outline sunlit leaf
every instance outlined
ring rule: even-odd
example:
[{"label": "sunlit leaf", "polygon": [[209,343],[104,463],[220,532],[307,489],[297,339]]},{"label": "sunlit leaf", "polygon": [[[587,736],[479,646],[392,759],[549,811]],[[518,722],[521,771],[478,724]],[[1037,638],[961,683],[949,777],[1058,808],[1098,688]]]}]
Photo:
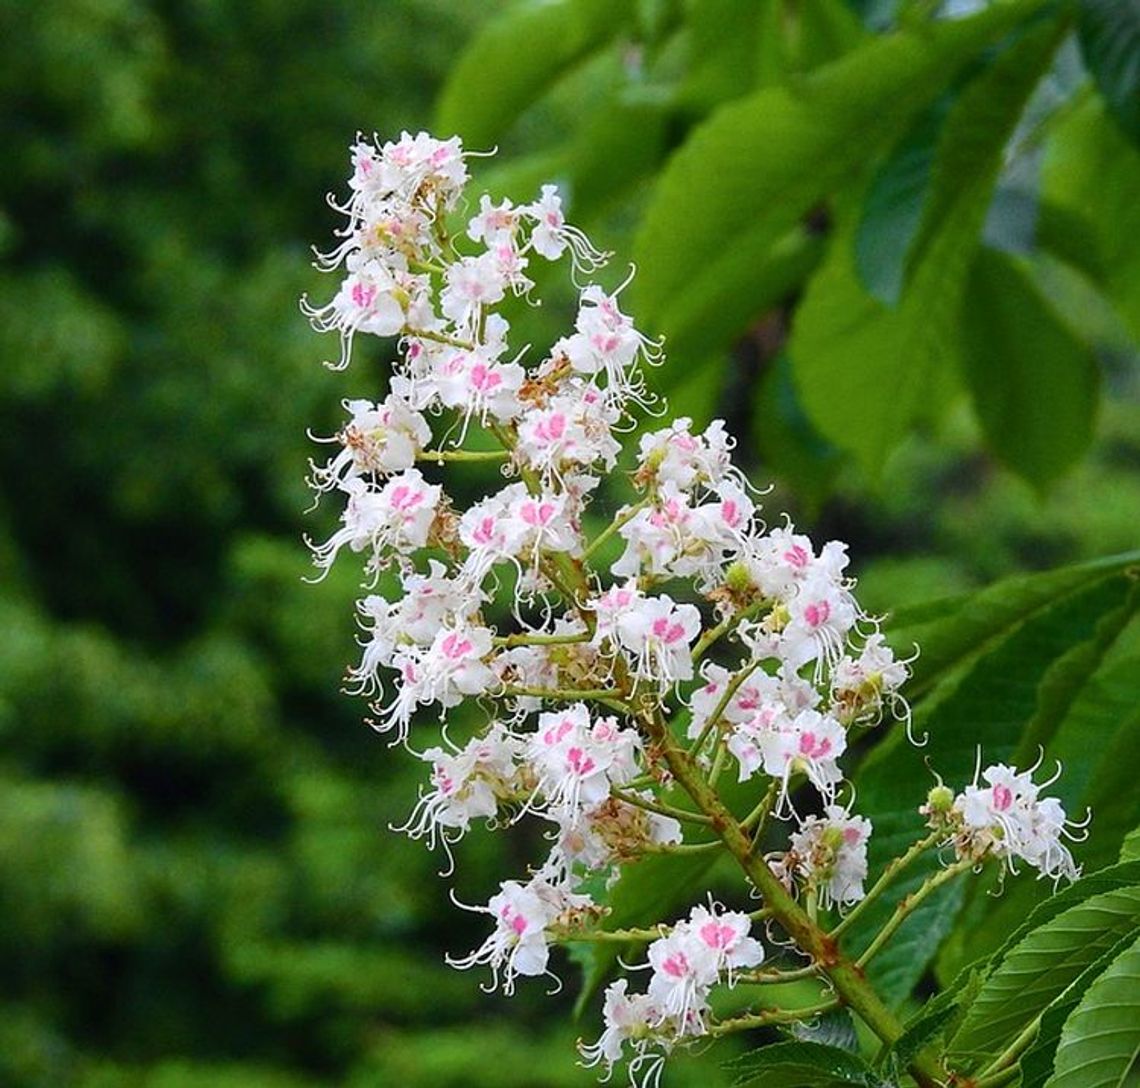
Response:
[{"label": "sunlit leaf", "polygon": [[490,147],[523,110],[573,64],[609,41],[628,24],[634,5],[631,0],[527,0],[508,9],[482,26],[452,68],[438,104],[436,125],[440,135],[460,134],[470,146]]},{"label": "sunlit leaf", "polygon": [[744,234],[755,235],[773,246],[821,196],[846,180],[871,147],[890,139],[930,100],[979,46],[996,38],[1040,3],[1025,1],[994,6],[973,17],[944,23],[923,33],[899,33],[868,42],[845,57],[805,78],[795,89],[772,87],[724,106],[698,128],[669,163],[639,230],[634,252],[643,273],[638,286],[642,311],[652,325],[684,298],[695,269],[712,275]]},{"label": "sunlit leaf", "polygon": [[856,456],[869,471],[877,472],[897,444],[918,419],[946,401],[944,393],[955,369],[954,344],[958,323],[971,317],[962,305],[968,274],[1003,160],[1003,150],[1026,101],[1055,50],[1063,26],[1047,20],[1022,35],[965,88],[950,110],[943,128],[919,232],[907,249],[909,265],[905,287],[897,307],[888,307],[864,291],[855,274],[855,227],[845,224],[821,270],[813,277],[796,316],[790,350],[805,409],[824,435]]}]

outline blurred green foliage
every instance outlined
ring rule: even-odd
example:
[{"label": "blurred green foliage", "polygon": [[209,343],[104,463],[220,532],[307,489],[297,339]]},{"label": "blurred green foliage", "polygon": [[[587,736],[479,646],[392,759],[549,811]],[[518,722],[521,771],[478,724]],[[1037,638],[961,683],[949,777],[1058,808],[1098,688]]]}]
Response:
[{"label": "blurred green foliage", "polygon": [[887,463],[909,437],[944,425],[952,406],[967,402],[989,455],[1045,495],[1088,453],[1104,397],[1104,370],[1127,369],[1134,395],[1140,285],[1135,262],[1136,188],[1140,178],[1136,8],[1127,0],[998,0],[978,3],[824,0],[676,0],[600,6],[589,0],[562,0],[549,5],[516,4],[484,27],[457,61],[439,102],[439,126],[477,142],[526,149],[496,180],[505,192],[540,171],[557,172],[567,184],[580,217],[612,226],[640,267],[631,295],[639,315],[688,366],[661,379],[667,388],[698,366],[704,374],[705,403],[734,405],[741,421],[756,420],[755,440],[767,463],[816,504],[831,496],[845,463],[880,485]]},{"label": "blurred green foliage", "polygon": [[[548,174],[571,184],[571,209],[608,247],[626,252],[663,163],[714,108],[824,66],[869,39],[894,4],[757,4],[767,22],[747,22],[747,4],[561,3],[501,7],[418,0],[369,6],[334,0],[57,0],[49,5],[9,0],[0,15],[0,491],[0,1084],[17,1088],[288,1088],[325,1085],[559,1086],[594,1082],[573,1060],[572,994],[491,998],[440,961],[477,943],[481,926],[447,902],[436,859],[384,829],[410,808],[419,772],[373,737],[336,681],[353,654],[351,571],[309,588],[302,531],[318,535],[333,512],[304,516],[305,429],[332,431],[343,395],[375,396],[384,355],[362,352],[346,377],[318,366],[326,351],[296,312],[298,294],[330,290],[308,267],[308,245],[324,242],[335,220],[319,198],[340,185],[352,131],[424,127],[449,69],[440,109],[477,142],[528,151],[486,170],[489,185],[523,199]],[[679,412],[727,415],[746,440],[741,457],[779,477],[768,509],[788,509],[853,542],[872,609],[961,591],[1022,567],[1041,567],[1135,545],[1140,453],[1135,368],[1119,323],[1136,328],[1140,272],[1125,224],[1135,223],[1136,151],[1108,120],[1129,105],[1088,96],[1058,118],[1043,155],[1040,232],[1058,258],[1034,266],[1035,289],[1070,307],[1042,365],[1062,364],[1074,313],[1098,345],[1095,363],[1105,392],[1090,450],[1041,497],[984,453],[980,435],[1014,468],[1024,441],[1002,450],[987,419],[954,399],[895,448],[874,488],[807,411],[784,347],[790,305],[842,233],[788,204],[784,234],[762,252],[743,247],[696,298],[689,338],[670,328],[682,365],[662,373]],[[523,862],[519,844],[474,834],[466,845],[456,893],[477,902]],[[717,1084],[715,1069],[696,1060],[671,1069],[670,1084]],[[849,169],[876,192],[867,172],[890,162],[854,146]],[[559,313],[546,311],[519,320],[536,340],[550,339]],[[1004,263],[986,275],[1022,276]]]}]

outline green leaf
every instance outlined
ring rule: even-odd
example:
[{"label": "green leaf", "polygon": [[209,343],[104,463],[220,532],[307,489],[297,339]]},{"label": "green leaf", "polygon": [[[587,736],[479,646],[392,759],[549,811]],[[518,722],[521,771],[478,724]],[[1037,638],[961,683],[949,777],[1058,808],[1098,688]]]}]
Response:
[{"label": "green leaf", "polygon": [[890,1047],[887,1054],[887,1060],[893,1062],[899,1069],[905,1069],[917,1055],[944,1032],[961,1011],[956,1000],[940,1005],[933,1009],[923,1009],[921,1013],[907,1025],[902,1035]]},{"label": "green leaf", "polygon": [[839,1047],[797,1041],[762,1046],[725,1065],[737,1074],[732,1088],[831,1088],[842,1085],[856,1085],[865,1088],[881,1088],[883,1081],[859,1056]]},{"label": "green leaf", "polygon": [[[936,954],[947,933],[951,930],[964,902],[966,883],[959,879],[937,891],[904,922],[885,949],[868,964],[867,974],[884,1000],[892,1006],[898,1005],[912,992]],[[894,886],[874,919],[868,918],[865,925],[868,929],[877,921],[880,927],[885,921],[886,906],[894,907],[902,897],[915,891],[923,879],[934,871],[934,865],[920,867],[911,878]],[[865,939],[861,933],[851,937],[852,944],[862,944]],[[898,825],[879,819],[889,827]]]},{"label": "green leaf", "polygon": [[707,357],[709,353],[728,347],[754,320],[757,312],[775,305],[801,285],[817,266],[825,250],[824,238],[798,226],[775,244],[762,233],[752,232],[740,239],[718,264],[716,276],[695,273],[685,292],[655,326],[666,337],[666,348],[673,362]]},{"label": "green leaf", "polygon": [[923,216],[923,209],[935,160],[939,134],[950,104],[949,96],[943,96],[920,114],[874,175],[864,200],[854,244],[855,263],[861,284],[873,297],[888,305],[896,305],[901,297],[909,254]]},{"label": "green leaf", "polygon": [[686,5],[685,25],[688,31],[689,60],[686,75],[677,92],[677,102],[701,113],[752,89],[755,83],[761,46],[760,29],[762,22],[776,5],[772,0],[763,0],[759,5],[753,0],[697,0]]},{"label": "green leaf", "polygon": [[790,350],[805,409],[823,434],[855,455],[869,472],[878,472],[888,455],[918,419],[941,408],[953,377],[956,336],[968,274],[1003,161],[1003,150],[1029,96],[1053,54],[1064,26],[1056,20],[1047,20],[1026,31],[965,88],[949,111],[943,130],[921,228],[910,247],[907,282],[897,309],[886,306],[862,290],[855,273],[855,232],[849,222],[840,233],[827,260],[811,282],[796,317]]},{"label": "green leaf", "polygon": [[459,133],[470,146],[487,147],[494,143],[517,117],[568,68],[608,42],[629,23],[634,6],[631,0],[551,0],[517,4],[484,25],[453,66],[438,102],[436,128],[443,134]]},{"label": "green leaf", "polygon": [[[916,809],[923,799],[924,760],[957,789],[972,777],[979,745],[983,747],[987,762],[1009,758],[1017,748],[1023,732],[1037,710],[1039,688],[1053,665],[1075,646],[1094,637],[1105,615],[1117,608],[1130,583],[1120,574],[1111,574],[1059,596],[1037,601],[1037,607],[1001,627],[967,669],[959,669],[934,698],[915,710],[915,730],[929,734],[925,749],[915,751],[900,732],[874,750],[854,777],[861,811],[875,826],[868,854],[873,872],[904,849],[921,833]],[[887,948],[869,965],[869,972],[888,1001],[897,1001],[910,992],[950,930],[963,900],[964,888],[960,881],[942,890],[905,922]],[[854,928],[848,940],[855,950],[868,944],[897,902],[934,869],[935,861],[928,857],[904,880],[891,888]],[[1025,585],[1016,586],[1018,599],[1025,605]]]},{"label": "green leaf", "polygon": [[585,115],[565,152],[565,164],[569,182],[569,209],[576,221],[594,218],[613,202],[624,197],[630,188],[655,171],[666,153],[669,116],[659,104],[650,102],[627,102],[619,100]]},{"label": "green leaf", "polygon": [[905,610],[888,619],[885,629],[892,645],[900,652],[910,652],[916,643],[922,651],[911,666],[912,676],[905,689],[912,701],[926,694],[946,677],[994,647],[1040,609],[1106,575],[1140,564],[1140,550],[1046,572],[1012,576],[969,596]]},{"label": "green leaf", "polygon": [[1020,1088],[1043,1088],[1053,1073],[1055,1056],[1065,1022],[1080,1003],[1089,987],[1120,954],[1133,943],[1133,935],[1127,935],[1092,963],[1042,1014],[1038,1030],[1032,1044],[1019,1061],[1022,1077]]},{"label": "green leaf", "polygon": [[[1063,714],[1075,697],[1067,685],[1082,666],[1091,666],[1119,631],[1121,605],[1130,595],[1131,581],[1127,576],[1117,574],[1057,603],[1040,621],[1027,626],[993,657],[991,668],[979,675],[985,659],[931,713],[930,722],[956,720],[965,731],[974,717],[982,728],[973,739],[982,746],[985,763],[1000,759],[1024,767],[1037,762],[1040,754],[1031,738],[1039,729],[1038,739],[1044,741],[1055,717]],[[971,889],[971,902],[948,946],[939,970],[950,973],[995,948],[1049,892],[1045,883],[1024,879],[1010,882],[1001,895],[991,895],[993,888],[979,883]],[[1067,812],[1081,818],[1080,779],[1070,782],[1064,774],[1049,792],[1060,798]],[[947,758],[957,758],[959,767],[976,754],[960,748],[954,756],[940,753],[932,758],[941,773]],[[921,728],[935,729],[920,714]],[[952,718],[943,718],[944,707],[952,712]],[[1003,716],[1008,725],[1003,729],[997,724]],[[963,776],[960,770],[956,782],[960,784]],[[1072,627],[1065,629],[1071,615]]]},{"label": "green leaf", "polygon": [[[1080,802],[1072,811],[1079,816],[1084,809],[1092,810],[1093,822],[1087,842],[1074,850],[1084,864],[1094,867],[1112,863],[1118,856],[1124,840],[1140,818],[1140,792],[1136,791],[1135,754],[1140,746],[1140,705],[1137,679],[1140,675],[1140,656],[1133,655],[1106,672],[1098,688],[1101,693],[1110,692],[1113,700],[1119,697],[1122,708],[1117,720],[1080,732],[1086,718],[1072,721],[1072,736],[1068,722],[1058,741],[1065,741],[1070,754],[1083,741],[1093,758],[1091,772]],[[1058,743],[1049,753],[1058,757],[1067,769],[1079,765],[1075,754],[1066,755]]]},{"label": "green leaf", "polygon": [[994,6],[971,18],[944,22],[923,30],[895,34],[871,41],[792,87],[770,87],[724,106],[696,129],[665,170],[638,233],[634,252],[642,273],[638,281],[639,307],[650,327],[656,326],[687,294],[695,274],[722,282],[725,296],[747,286],[719,275],[718,267],[747,234],[761,251],[783,238],[821,197],[846,181],[872,148],[892,138],[941,88],[954,72],[977,50],[1041,5],[1039,0],[1023,0]]},{"label": "green leaf", "polygon": [[1140,885],[1098,895],[1066,911],[1030,933],[1008,953],[991,975],[969,1011],[961,1029],[951,1041],[951,1053],[959,1059],[991,1057],[1041,1014],[1098,956],[1140,926]]},{"label": "green leaf", "polygon": [[[1094,96],[1058,120],[1046,144],[1041,177],[1042,210],[1052,209],[1038,223],[1041,241],[1071,263],[1085,270],[1105,291],[1134,336],[1140,339],[1140,248],[1133,243],[1140,230],[1140,201],[1135,200],[1140,184],[1140,149],[1128,141],[1107,115],[1102,100]],[[1078,249],[1077,260],[1069,254]]]},{"label": "green leaf", "polygon": [[1031,933],[1064,912],[1094,897],[1140,884],[1140,864],[1130,863],[1108,867],[1083,877],[1078,881],[1048,897],[1032,909],[1026,918],[1006,939],[1000,948],[989,958],[989,962],[996,965]]},{"label": "green leaf", "polygon": [[1084,214],[1045,198],[1039,198],[1036,231],[1037,249],[1046,251],[1073,268],[1077,269],[1095,283],[1102,283],[1106,272],[1100,240],[1093,225]]},{"label": "green leaf", "polygon": [[1099,371],[1092,349],[1063,322],[1016,258],[984,248],[975,259],[965,294],[961,338],[963,369],[988,446],[1009,467],[1042,491],[1082,457],[1091,442],[1099,394]]},{"label": "green leaf", "polygon": [[1120,1088],[1126,1081],[1140,1052],[1140,938],[1137,938],[1090,987],[1076,1010],[1065,1023],[1055,1059],[1055,1073],[1048,1083],[1048,1088]]},{"label": "green leaf", "polygon": [[814,69],[846,53],[858,45],[864,34],[859,21],[844,0],[817,0],[810,4],[788,5],[785,0],[765,0],[752,6],[757,13],[759,36],[758,61],[756,71],[758,85],[765,86],[786,81],[791,77]]},{"label": "green leaf", "polygon": [[1140,827],[1137,827],[1127,835],[1122,845],[1120,855],[1120,862],[1140,861]]},{"label": "green leaf", "polygon": [[[1094,725],[1088,716],[1088,708],[1082,699],[1098,676],[1098,672],[1129,627],[1140,608],[1140,585],[1134,577],[1125,574],[1117,583],[1121,597],[1119,606],[1107,612],[1098,622],[1091,638],[1075,644],[1071,650],[1056,661],[1044,678],[1039,691],[1036,712],[1024,731],[1015,762],[1021,767],[1034,761],[1040,751],[1049,750],[1051,755],[1061,756],[1050,747],[1057,737],[1069,750],[1094,738],[1101,739],[1115,731],[1111,726],[1106,729],[1096,727],[1110,723],[1099,721]],[[1140,673],[1132,672],[1112,694],[1121,696],[1108,703],[1113,712],[1120,712],[1122,700],[1140,695],[1140,686],[1135,679]],[[1071,763],[1067,763],[1066,783],[1073,797],[1085,783],[1073,780]],[[1098,700],[1095,710],[1103,712],[1104,706]],[[1070,722],[1072,711],[1080,712],[1074,721]],[[1096,695],[1104,694],[1098,689]]]},{"label": "green leaf", "polygon": [[1140,5],[1134,0],[1080,0],[1079,39],[1084,60],[1117,123],[1134,144],[1140,145]]},{"label": "green leaf", "polygon": [[[1140,631],[1134,620],[1138,595],[1127,579],[1116,583],[1122,604],[1105,612],[1088,640],[1077,643],[1050,666],[1038,688],[1036,712],[1027,726],[1012,762],[1021,768],[1038,762],[1043,751],[1045,765],[1058,764],[1063,772],[1048,792],[1058,798],[1071,816],[1079,820],[1092,810],[1093,833],[1071,845],[1076,861],[1086,869],[1097,870],[1114,862],[1122,839],[1140,817],[1140,798],[1133,787],[1133,754],[1140,743],[1140,706],[1137,702],[1140,661],[1130,650],[1131,641]],[[974,886],[971,903],[942,955],[939,971],[945,974],[980,955],[989,953],[1049,892],[1041,882],[1024,880],[1010,883],[997,898],[983,885]]]}]

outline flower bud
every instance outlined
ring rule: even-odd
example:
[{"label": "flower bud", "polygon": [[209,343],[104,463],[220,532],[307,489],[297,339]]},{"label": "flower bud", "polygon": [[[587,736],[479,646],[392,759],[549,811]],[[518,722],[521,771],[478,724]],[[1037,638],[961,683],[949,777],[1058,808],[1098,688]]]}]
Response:
[{"label": "flower bud", "polygon": [[928,793],[926,803],[922,810],[924,814],[941,819],[945,818],[951,811],[954,801],[954,791],[942,783],[931,788]]},{"label": "flower bud", "polygon": [[748,565],[738,560],[729,565],[725,573],[726,584],[733,593],[741,594],[755,587]]}]

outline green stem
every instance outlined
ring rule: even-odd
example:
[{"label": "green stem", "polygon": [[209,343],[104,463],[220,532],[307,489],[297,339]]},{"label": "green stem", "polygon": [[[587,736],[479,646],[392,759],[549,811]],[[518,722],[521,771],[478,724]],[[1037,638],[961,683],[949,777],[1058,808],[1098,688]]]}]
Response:
[{"label": "green stem", "polygon": [[716,749],[711,769],[710,770],[708,780],[710,787],[715,787],[726,764],[728,754],[727,747],[722,738]]},{"label": "green stem", "polygon": [[429,330],[423,330],[406,328],[403,335],[416,339],[432,341],[469,351],[475,350],[475,344],[444,334]]},{"label": "green stem", "polygon": [[1023,1052],[1029,1047],[1037,1036],[1040,1027],[1041,1013],[1033,1018],[1030,1022],[1005,1050],[978,1074],[979,1083],[987,1077],[993,1077],[1004,1071],[1010,1066],[1014,1065]]},{"label": "green stem", "polygon": [[780,984],[797,981],[816,976],[821,972],[818,965],[812,964],[800,968],[783,970],[777,969],[758,970],[751,972],[737,972],[736,977],[737,981],[741,983],[761,985],[766,984]]},{"label": "green stem", "polygon": [[773,780],[761,800],[741,822],[741,828],[750,829],[755,825],[753,836],[754,842],[762,830],[771,807],[779,791],[779,781]]},{"label": "green stem", "polygon": [[588,546],[583,553],[583,560],[587,559],[616,532],[636,516],[639,512],[650,504],[651,500],[647,498],[640,501],[619,514]]},{"label": "green stem", "polygon": [[701,812],[694,812],[674,807],[663,802],[651,801],[626,792],[616,787],[611,787],[611,795],[625,803],[657,814],[671,817],[682,821],[701,824],[706,826],[712,824],[712,819],[707,815]]},{"label": "green stem", "polygon": [[964,859],[929,877],[917,891],[903,899],[897,906],[893,915],[856,962],[856,966],[861,969],[876,955],[911,913],[936,890],[976,863],[971,859]]},{"label": "green stem", "polygon": [[553,932],[549,933],[550,938],[559,942],[626,943],[656,940],[669,934],[670,927],[664,926],[642,929],[636,928],[609,930],[596,930],[583,932],[573,931]]},{"label": "green stem", "polygon": [[711,1036],[720,1036],[773,1024],[794,1023],[813,1018],[839,1007],[841,1003],[838,999],[832,999],[815,1005],[792,1010],[768,1009],[722,1021],[709,1025],[707,1033]]},{"label": "green stem", "polygon": [[965,1083],[970,1085],[970,1088],[1003,1088],[1007,1085],[1011,1084],[1021,1076],[1020,1067],[1014,1066],[1002,1070],[991,1075],[979,1078]]},{"label": "green stem", "polygon": [[[751,837],[726,807],[716,792],[705,780],[700,768],[674,740],[657,707],[642,703],[640,708],[642,725],[649,737],[658,747],[677,781],[689,794],[697,808],[708,815],[726,847],[761,894],[772,915],[797,945],[827,976],[842,1002],[854,1010],[876,1035],[886,1043],[893,1043],[902,1035],[903,1027],[867,980],[861,967],[844,956],[833,939],[814,924],[762,858],[754,852]],[[910,1072],[921,1088],[935,1088],[946,1079],[937,1057],[924,1050],[911,1063]]]},{"label": "green stem", "polygon": [[761,662],[757,660],[751,662],[735,674],[718,701],[698,736],[688,750],[688,756],[693,757],[701,750],[707,738],[723,715],[729,703],[739,689],[744,683],[760,666]]},{"label": "green stem", "polygon": [[924,852],[939,841],[942,836],[939,832],[935,832],[925,838],[911,845],[904,854],[892,860],[888,865],[880,877],[855,908],[844,917],[831,932],[831,938],[837,938],[855,922],[871,903],[875,901],[897,876]]},{"label": "green stem", "polygon": [[418,269],[443,275],[447,273],[448,269],[446,266],[433,262],[416,259],[409,263]]},{"label": "green stem", "polygon": [[573,702],[586,700],[595,701],[616,710],[620,713],[630,713],[630,707],[621,699],[624,693],[620,690],[607,688],[597,689],[549,689],[523,686],[507,685],[497,694],[501,697],[531,697],[560,702]]},{"label": "green stem", "polygon": [[496,636],[493,640],[493,644],[499,647],[510,648],[522,646],[567,645],[584,643],[589,641],[589,636],[583,633],[567,634],[551,634],[536,632],[521,632],[507,636]]},{"label": "green stem", "polygon": [[705,632],[695,645],[692,651],[692,661],[696,664],[714,643],[741,621],[751,618],[765,608],[770,607],[769,602],[761,601],[727,617],[714,627]]},{"label": "green stem", "polygon": [[712,841],[697,843],[643,843],[638,846],[639,853],[665,855],[688,855],[706,853],[717,850],[723,849],[723,844],[718,838]]},{"label": "green stem", "polygon": [[505,461],[509,456],[509,452],[501,450],[477,451],[456,449],[458,450],[424,450],[415,456],[418,461],[440,464],[447,462],[480,462]]}]

